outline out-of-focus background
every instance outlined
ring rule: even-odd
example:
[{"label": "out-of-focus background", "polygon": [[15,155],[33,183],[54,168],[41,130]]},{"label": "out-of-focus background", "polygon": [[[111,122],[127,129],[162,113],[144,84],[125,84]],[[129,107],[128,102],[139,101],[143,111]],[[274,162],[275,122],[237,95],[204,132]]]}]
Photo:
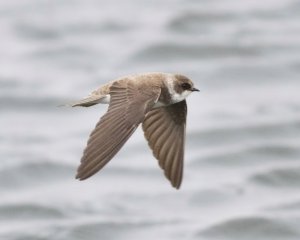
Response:
[{"label": "out-of-focus background", "polygon": [[[152,239],[198,239],[237,240],[300,239],[300,29],[300,2],[296,0],[227,0],[162,0],[149,1],[83,0],[23,0],[2,0],[0,6],[0,239],[11,240]],[[202,92],[188,97],[188,112],[185,172],[182,186],[179,191],[172,188],[160,169],[139,129],[121,151],[102,171],[86,181],[80,182],[74,178],[88,135],[107,108],[102,104],[91,108],[59,108],[58,105],[81,98],[103,83],[127,74],[152,71],[176,72],[188,75]]]}]

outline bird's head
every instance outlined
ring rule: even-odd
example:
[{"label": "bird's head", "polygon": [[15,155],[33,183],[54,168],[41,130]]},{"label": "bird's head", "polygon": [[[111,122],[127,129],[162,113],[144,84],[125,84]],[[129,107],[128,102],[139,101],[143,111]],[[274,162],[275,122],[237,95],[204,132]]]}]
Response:
[{"label": "bird's head", "polygon": [[199,91],[198,89],[194,87],[194,83],[188,78],[182,75],[176,74],[175,76],[174,74],[173,87],[173,97],[172,97],[174,102],[178,102],[184,100],[190,93],[195,91]]}]

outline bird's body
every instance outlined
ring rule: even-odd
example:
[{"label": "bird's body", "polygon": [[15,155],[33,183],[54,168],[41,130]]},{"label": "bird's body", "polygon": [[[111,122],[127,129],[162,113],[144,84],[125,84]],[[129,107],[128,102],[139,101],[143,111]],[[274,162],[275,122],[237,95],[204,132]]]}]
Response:
[{"label": "bird's body", "polygon": [[100,120],[91,134],[89,139],[81,161],[76,178],[82,180],[91,176],[101,169],[120,149],[137,128],[140,123],[142,124],[145,136],[154,155],[159,161],[159,165],[163,168],[166,176],[174,187],[179,188],[182,180],[184,149],[186,114],[187,111],[185,99],[192,91],[198,91],[193,85],[192,81],[182,75],[177,75],[166,73],[148,73],[123,77],[108,83],[95,90],[87,97],[71,105],[88,107],[100,103],[109,104],[108,111]]}]

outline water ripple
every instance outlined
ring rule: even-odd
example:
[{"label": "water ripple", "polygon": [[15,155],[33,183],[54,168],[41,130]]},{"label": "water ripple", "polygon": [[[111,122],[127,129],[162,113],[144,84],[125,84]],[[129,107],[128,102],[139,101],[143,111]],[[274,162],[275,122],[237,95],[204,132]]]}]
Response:
[{"label": "water ripple", "polygon": [[299,239],[300,235],[299,231],[296,229],[294,229],[285,222],[283,221],[268,218],[264,217],[248,217],[242,218],[230,219],[220,223],[212,226],[200,232],[199,232],[198,236],[204,236],[210,239],[229,239],[250,240],[257,239],[255,240],[277,239],[294,240]]},{"label": "water ripple", "polygon": [[256,174],[250,178],[250,181],[260,185],[265,186],[276,188],[294,188],[298,189],[300,186],[300,167],[284,167],[286,168],[273,169],[266,172]]}]

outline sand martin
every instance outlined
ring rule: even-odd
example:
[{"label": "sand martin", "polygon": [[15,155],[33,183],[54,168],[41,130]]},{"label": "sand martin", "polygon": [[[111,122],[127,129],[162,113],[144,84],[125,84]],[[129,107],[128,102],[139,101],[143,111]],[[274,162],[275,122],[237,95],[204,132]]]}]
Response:
[{"label": "sand martin", "polygon": [[164,171],[165,176],[169,179],[173,187],[179,188],[182,180],[185,138],[185,132],[187,109],[185,98],[193,91],[199,91],[190,79],[180,74],[160,73],[146,73],[123,77],[105,84],[94,91],[87,97],[72,104],[73,107],[78,106],[88,107],[100,103],[109,104],[107,112],[103,115],[93,131],[91,133],[77,172],[76,178],[83,180],[93,175],[106,165],[106,163],[113,158],[141,123],[144,133],[149,145],[158,161],[160,166]]}]

